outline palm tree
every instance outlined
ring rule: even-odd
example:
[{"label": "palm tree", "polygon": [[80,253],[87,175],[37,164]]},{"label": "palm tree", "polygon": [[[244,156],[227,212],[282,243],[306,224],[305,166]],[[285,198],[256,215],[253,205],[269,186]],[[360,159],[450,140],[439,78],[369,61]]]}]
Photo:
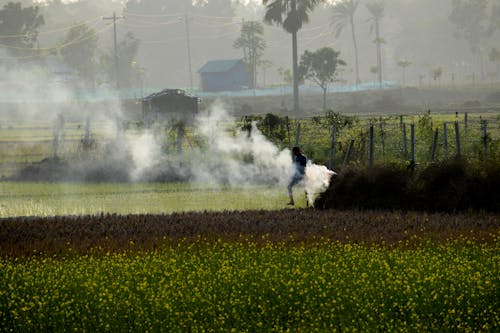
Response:
[{"label": "palm tree", "polygon": [[293,65],[292,69],[293,81],[294,109],[295,113],[299,110],[298,79],[298,66],[297,43],[297,33],[301,28],[303,24],[308,22],[309,14],[321,0],[263,0],[263,3],[266,7],[266,12],[264,17],[264,21],[270,24],[275,24],[283,27],[286,31],[292,35],[292,59]]},{"label": "palm tree", "polygon": [[369,21],[372,21],[372,29],[375,28],[375,33],[376,37],[374,43],[375,41],[377,52],[377,57],[378,77],[379,85],[382,86],[382,71],[381,50],[381,46],[384,42],[384,39],[380,37],[380,32],[379,25],[380,21],[384,16],[384,10],[385,8],[383,2],[373,2],[366,5],[366,6],[372,16]]},{"label": "palm tree", "polygon": [[349,24],[351,29],[352,38],[354,50],[355,60],[355,66],[356,84],[362,83],[359,76],[359,66],[358,51],[355,30],[354,19],[354,15],[359,3],[358,1],[352,0],[347,0],[340,2],[336,3],[333,8],[332,23],[333,28],[335,33],[335,37],[338,38],[346,25]]}]

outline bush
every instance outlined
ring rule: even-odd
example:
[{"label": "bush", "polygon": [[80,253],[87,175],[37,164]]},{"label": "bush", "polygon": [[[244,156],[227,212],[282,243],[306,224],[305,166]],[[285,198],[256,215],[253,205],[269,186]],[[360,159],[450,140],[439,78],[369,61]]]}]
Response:
[{"label": "bush", "polygon": [[431,165],[420,171],[413,173],[399,165],[383,165],[365,169],[349,169],[333,180],[326,192],[321,195],[315,203],[315,207],[322,209],[334,208],[339,209],[392,209],[438,211],[450,212],[471,210],[500,211],[500,200],[497,189],[500,185],[500,164],[493,162],[485,162],[473,164],[462,160],[451,160]]}]

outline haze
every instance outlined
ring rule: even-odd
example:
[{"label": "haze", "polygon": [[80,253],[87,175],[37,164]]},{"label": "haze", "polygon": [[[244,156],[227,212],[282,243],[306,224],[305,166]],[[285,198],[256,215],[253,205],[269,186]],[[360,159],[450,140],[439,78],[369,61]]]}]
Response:
[{"label": "haze", "polygon": [[[265,6],[259,1],[208,0],[191,3],[185,0],[104,1],[100,0],[72,1],[21,1],[23,7],[38,5],[45,22],[39,29],[38,41],[34,46],[44,56],[57,57],[62,41],[72,42],[67,35],[70,27],[84,22],[96,35],[98,47],[92,55],[96,64],[102,63],[107,55],[112,61],[114,52],[112,17],[116,12],[116,30],[118,47],[124,47],[128,35],[138,42],[137,51],[132,50],[127,65],[120,64],[120,86],[138,89],[191,88],[198,89],[200,84],[197,71],[209,60],[243,58],[243,50],[232,47],[245,20],[263,22]],[[489,56],[493,49],[500,49],[499,21],[494,12],[500,4],[499,0],[479,1],[487,6],[479,23],[477,13],[471,12],[469,18],[490,32],[467,39],[472,32],[467,15],[462,18],[463,24],[451,21],[453,3],[471,3],[471,1],[436,0],[386,0],[384,15],[380,22],[382,45],[382,64],[384,81],[407,85],[426,84],[435,80],[433,69],[442,68],[439,81],[498,80],[498,58]],[[332,4],[322,4],[312,12],[309,20],[298,33],[298,50],[299,56],[306,50],[315,50],[328,45],[336,50],[347,64],[339,74],[341,84],[355,84],[354,55],[351,31],[347,25],[336,38],[332,25]],[[257,70],[257,87],[283,84],[283,70],[291,68],[291,37],[281,27],[264,24],[265,49]],[[373,69],[377,64],[373,30],[366,4],[371,0],[360,0],[354,19],[359,57],[359,73],[361,82],[377,81]],[[98,75],[106,69],[96,66],[92,75],[84,75],[92,78],[86,85],[115,85],[112,75]],[[14,54],[3,44],[1,50],[4,62],[26,61],[26,55]],[[401,64],[402,60],[410,63],[404,69]],[[0,1],[0,7],[4,6],[9,1]],[[5,36],[9,33],[1,30],[0,35]]]}]

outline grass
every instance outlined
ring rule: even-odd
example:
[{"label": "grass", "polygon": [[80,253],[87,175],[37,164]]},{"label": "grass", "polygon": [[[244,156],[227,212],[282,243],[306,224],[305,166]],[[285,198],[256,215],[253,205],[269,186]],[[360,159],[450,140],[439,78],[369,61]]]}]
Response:
[{"label": "grass", "polygon": [[[209,211],[263,209],[271,210],[284,208],[289,199],[285,187],[281,188],[261,186],[256,186],[236,188],[221,187],[197,184],[160,183],[49,183],[11,182],[0,182],[0,217],[23,216],[87,215],[106,213],[127,214],[137,214],[146,213],[155,214],[188,211]],[[305,197],[300,195],[300,189],[296,189],[297,206],[305,207]]]},{"label": "grass", "polygon": [[426,243],[416,249],[408,248],[388,249],[383,247],[325,242],[290,247],[273,243],[261,245],[251,242],[228,243],[224,242],[206,243],[201,241],[144,253],[135,251],[101,256],[69,256],[65,259],[35,258],[24,260],[0,260],[0,328],[5,331],[55,332],[76,331],[161,331],[254,332],[317,331],[341,332],[412,331],[455,331],[494,332],[500,325],[499,241],[489,245],[457,240],[442,244]]}]

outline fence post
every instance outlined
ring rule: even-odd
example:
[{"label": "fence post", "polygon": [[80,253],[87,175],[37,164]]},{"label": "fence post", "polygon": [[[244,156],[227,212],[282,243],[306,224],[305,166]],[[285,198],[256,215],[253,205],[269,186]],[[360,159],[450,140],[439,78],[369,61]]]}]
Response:
[{"label": "fence post", "polygon": [[448,153],[449,155],[448,148],[448,141],[447,128],[447,124],[445,121],[443,124],[443,141],[445,156],[446,159],[448,159]]},{"label": "fence post", "polygon": [[331,142],[329,156],[329,161],[328,168],[331,170],[333,170],[333,168],[335,149],[336,129],[336,124],[334,124],[332,125]]},{"label": "fence post", "polygon": [[351,152],[353,147],[354,141],[354,139],[351,139],[347,150],[344,159],[343,164],[341,169],[343,170],[349,161]]},{"label": "fence post", "polygon": [[287,115],[285,118],[286,122],[287,138],[288,142],[288,146],[290,146],[290,129],[289,118]]},{"label": "fence post", "polygon": [[486,159],[488,156],[488,143],[487,124],[487,120],[482,120],[482,137],[484,149],[484,155]]},{"label": "fence post", "polygon": [[177,132],[177,149],[179,160],[181,160],[182,156],[182,149],[184,133],[184,125],[180,124],[178,127]]},{"label": "fence post", "polygon": [[435,154],[437,145],[438,137],[438,129],[436,128],[435,130],[433,144],[432,143],[431,156],[431,163],[434,162],[435,158]]},{"label": "fence post", "polygon": [[381,135],[382,154],[383,158],[385,155],[385,142],[384,138],[385,134],[383,126],[382,116],[381,118],[380,116],[379,121],[379,127]]},{"label": "fence post", "polygon": [[295,145],[293,145],[297,147],[299,146],[300,134],[301,125],[299,121],[296,131],[295,140]]},{"label": "fence post", "polygon": [[407,137],[406,124],[407,123],[404,123],[402,124],[403,144],[403,157],[405,161],[408,157]]},{"label": "fence post", "polygon": [[468,114],[466,111],[464,114],[464,127],[466,133],[468,129]]},{"label": "fence post", "polygon": [[412,169],[415,167],[415,124],[412,123],[410,128],[411,144],[411,156],[410,165]]},{"label": "fence post", "polygon": [[461,157],[461,147],[460,138],[459,125],[458,121],[455,121],[455,130],[456,148],[456,157],[459,158]]},{"label": "fence post", "polygon": [[370,125],[369,140],[369,165],[370,167],[373,166],[374,158],[374,131],[373,124]]}]

